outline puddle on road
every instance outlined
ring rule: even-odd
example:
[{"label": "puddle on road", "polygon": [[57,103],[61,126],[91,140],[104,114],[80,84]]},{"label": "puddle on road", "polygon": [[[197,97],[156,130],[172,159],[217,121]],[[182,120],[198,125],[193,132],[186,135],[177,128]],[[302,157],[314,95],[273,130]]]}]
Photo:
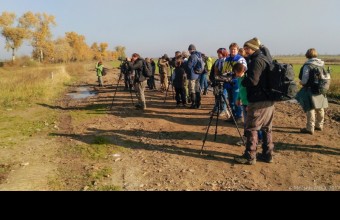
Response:
[{"label": "puddle on road", "polygon": [[69,93],[67,94],[73,99],[83,99],[91,97],[97,95],[97,93],[93,91],[92,90],[91,92],[89,87],[79,87],[75,92]]}]

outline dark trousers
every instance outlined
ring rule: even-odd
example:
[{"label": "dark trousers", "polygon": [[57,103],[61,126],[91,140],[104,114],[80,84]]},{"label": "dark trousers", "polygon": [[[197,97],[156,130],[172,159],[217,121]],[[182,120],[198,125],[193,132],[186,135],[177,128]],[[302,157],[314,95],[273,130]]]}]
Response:
[{"label": "dark trousers", "polygon": [[256,154],[258,139],[258,130],[262,130],[263,145],[262,143],[263,155],[272,154],[273,150],[274,150],[274,146],[272,138],[272,125],[275,108],[274,106],[274,102],[270,101],[261,101],[263,102],[249,103],[246,121],[246,131],[245,133],[247,138],[246,149],[246,155],[250,158],[255,158]]},{"label": "dark trousers", "polygon": [[176,100],[177,104],[183,103],[181,104],[186,104],[186,93],[185,88],[181,88],[183,87],[179,88],[175,88],[176,96]]}]

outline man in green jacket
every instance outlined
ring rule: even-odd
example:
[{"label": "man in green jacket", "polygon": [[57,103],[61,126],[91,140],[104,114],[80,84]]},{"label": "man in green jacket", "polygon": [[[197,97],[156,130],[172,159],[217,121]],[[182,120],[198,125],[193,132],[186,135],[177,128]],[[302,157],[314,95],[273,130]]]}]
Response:
[{"label": "man in green jacket", "polygon": [[98,80],[99,85],[97,86],[103,87],[103,81],[102,76],[103,76],[102,74],[104,66],[103,67],[102,61],[99,61],[96,65],[95,69],[96,67],[96,69]]}]

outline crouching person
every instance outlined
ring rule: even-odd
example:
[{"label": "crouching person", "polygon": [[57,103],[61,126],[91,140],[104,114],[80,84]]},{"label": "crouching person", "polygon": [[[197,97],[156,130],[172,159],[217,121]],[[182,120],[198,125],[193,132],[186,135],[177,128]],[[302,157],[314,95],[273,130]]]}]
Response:
[{"label": "crouching person", "polygon": [[137,103],[136,108],[139,109],[144,110],[146,109],[146,105],[145,94],[144,95],[146,85],[147,83],[146,79],[143,74],[143,60],[140,56],[139,54],[135,53],[132,56],[132,58],[127,58],[129,69],[130,70],[135,72],[134,81],[134,85],[135,89],[138,99],[139,103]]}]

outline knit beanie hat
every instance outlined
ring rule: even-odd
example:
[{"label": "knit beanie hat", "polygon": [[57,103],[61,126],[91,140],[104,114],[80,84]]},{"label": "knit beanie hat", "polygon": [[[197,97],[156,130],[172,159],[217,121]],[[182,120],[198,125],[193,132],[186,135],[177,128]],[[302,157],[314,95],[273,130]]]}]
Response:
[{"label": "knit beanie hat", "polygon": [[196,49],[195,45],[191,44],[190,43],[188,50],[191,51],[196,51]]},{"label": "knit beanie hat", "polygon": [[255,51],[260,49],[260,47],[259,40],[256,38],[254,38],[250,40],[246,42],[245,41],[244,47],[248,47],[254,50]]}]

